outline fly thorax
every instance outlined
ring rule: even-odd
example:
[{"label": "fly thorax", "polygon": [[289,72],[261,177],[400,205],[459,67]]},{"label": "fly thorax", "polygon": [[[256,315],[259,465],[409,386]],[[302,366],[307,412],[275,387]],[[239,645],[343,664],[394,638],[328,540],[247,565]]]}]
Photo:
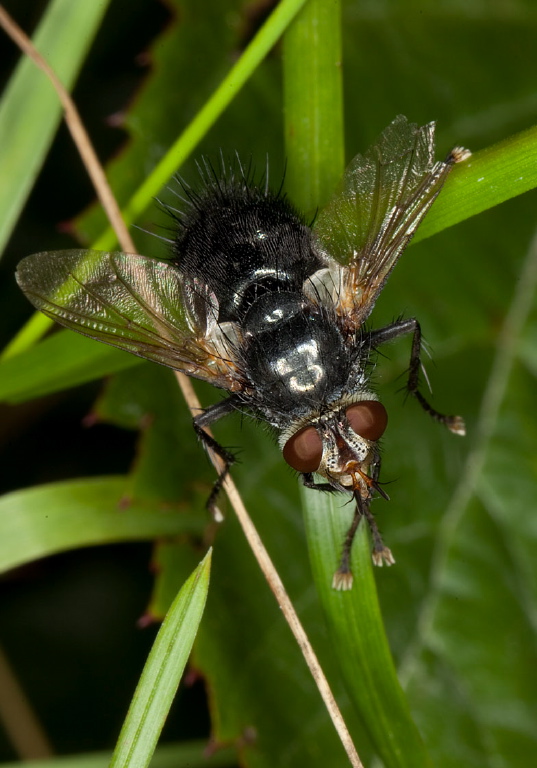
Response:
[{"label": "fly thorax", "polygon": [[336,326],[328,320],[325,314],[299,294],[290,291],[264,294],[251,306],[243,324],[244,337],[247,343],[247,362],[251,379],[269,388],[281,407],[296,410],[300,403],[322,401],[327,393],[339,388],[347,381],[349,374],[349,356]]}]

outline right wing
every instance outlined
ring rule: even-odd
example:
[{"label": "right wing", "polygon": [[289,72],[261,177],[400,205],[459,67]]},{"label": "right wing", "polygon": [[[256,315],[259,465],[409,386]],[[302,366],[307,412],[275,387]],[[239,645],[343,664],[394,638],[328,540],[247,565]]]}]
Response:
[{"label": "right wing", "polygon": [[340,265],[341,280],[336,301],[336,310],[351,326],[358,327],[370,313],[378,295],[395,264],[438,195],[453,165],[467,158],[471,153],[460,148],[454,149],[444,161],[434,162],[434,122],[420,127],[407,121],[406,117],[398,116],[383,132],[375,144],[370,147],[364,155],[357,155],[345,172],[342,189],[319,215],[313,228],[326,255]]}]

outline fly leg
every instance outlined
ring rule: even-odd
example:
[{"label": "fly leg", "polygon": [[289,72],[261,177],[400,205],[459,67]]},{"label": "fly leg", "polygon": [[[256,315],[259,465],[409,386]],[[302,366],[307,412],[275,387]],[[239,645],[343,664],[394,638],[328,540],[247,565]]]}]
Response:
[{"label": "fly leg", "polygon": [[372,331],[370,336],[371,344],[375,347],[409,333],[413,333],[411,352],[408,375],[407,390],[419,403],[425,412],[437,421],[444,424],[454,434],[465,435],[465,427],[464,420],[459,416],[452,416],[441,414],[432,407],[419,390],[419,376],[421,365],[421,345],[422,341],[420,324],[414,317],[406,320],[396,322],[376,331]]},{"label": "fly leg", "polygon": [[345,536],[340,563],[339,567],[334,574],[332,582],[332,588],[339,591],[346,591],[352,588],[353,576],[350,565],[352,543],[353,543],[357,529],[361,519],[364,514],[362,510],[363,503],[358,494],[356,506],[352,522]]},{"label": "fly leg", "polygon": [[[372,559],[374,564],[380,567],[384,564],[393,565],[395,561],[390,549],[385,546],[374,516],[370,509],[371,496],[364,499],[359,488],[353,493],[356,504],[354,516],[344,540],[340,564],[334,575],[332,583],[333,588],[340,591],[348,590],[352,587],[353,577],[350,565],[352,546],[358,526],[362,517],[366,520],[370,530],[373,542]],[[380,472],[380,457],[377,457],[373,465],[371,488],[378,488],[378,479]]]},{"label": "fly leg", "polygon": [[373,541],[373,547],[372,558],[374,565],[381,567],[385,564],[389,566],[394,564],[395,560],[390,549],[384,545],[382,538],[375,519],[369,508],[369,500],[362,501],[362,506],[361,513],[366,519],[370,529]]},{"label": "fly leg", "polygon": [[328,483],[319,483],[314,481],[313,477],[313,473],[304,473],[300,476],[305,487],[317,490],[324,492],[334,493],[338,490]]},{"label": "fly leg", "polygon": [[205,429],[228,413],[234,410],[234,398],[231,397],[211,406],[193,419],[193,427],[204,448],[209,454],[213,453],[221,460],[222,466],[206,503],[206,507],[216,521],[221,521],[223,516],[216,504],[217,499],[231,466],[236,460],[234,454],[219,444]]}]

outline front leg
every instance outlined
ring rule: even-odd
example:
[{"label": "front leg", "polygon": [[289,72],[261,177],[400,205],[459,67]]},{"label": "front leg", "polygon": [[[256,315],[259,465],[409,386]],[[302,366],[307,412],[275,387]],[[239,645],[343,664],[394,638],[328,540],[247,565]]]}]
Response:
[{"label": "front leg", "polygon": [[407,390],[419,403],[423,409],[435,420],[446,425],[449,430],[456,434],[465,435],[465,427],[464,420],[459,416],[452,416],[441,414],[432,407],[419,390],[419,374],[421,366],[421,345],[422,341],[420,324],[414,317],[410,319],[393,323],[381,329],[371,332],[370,336],[371,344],[375,347],[409,333],[413,333],[407,385]]},{"label": "front leg", "polygon": [[382,538],[375,519],[370,509],[371,498],[363,499],[359,491],[354,493],[356,504],[353,519],[345,537],[339,566],[333,577],[332,588],[338,591],[346,591],[352,588],[353,577],[350,565],[352,546],[358,526],[362,517],[366,520],[371,533],[373,544],[372,558],[374,565],[381,567],[385,564],[389,566],[394,564],[395,560],[390,549],[384,545]]},{"label": "front leg", "polygon": [[230,397],[209,407],[193,419],[193,427],[205,450],[213,453],[221,459],[223,465],[215,482],[209,497],[206,503],[206,507],[216,520],[222,519],[222,515],[216,504],[217,498],[224,482],[229,473],[230,468],[236,459],[233,453],[223,447],[206,431],[207,427],[234,410],[235,404],[234,398]]},{"label": "front leg", "polygon": [[325,492],[334,493],[338,492],[338,489],[334,488],[331,484],[327,483],[319,483],[315,481],[313,477],[313,473],[302,473],[301,478],[302,482],[305,487]]}]

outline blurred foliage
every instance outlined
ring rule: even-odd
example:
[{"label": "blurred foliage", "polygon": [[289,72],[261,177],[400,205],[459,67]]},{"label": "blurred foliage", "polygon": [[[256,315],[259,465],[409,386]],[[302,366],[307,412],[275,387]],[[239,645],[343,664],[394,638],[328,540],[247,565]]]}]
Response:
[{"label": "blurred foliage", "polygon": [[[536,255],[532,244],[536,199],[533,191],[408,249],[383,293],[371,320],[378,327],[402,313],[419,318],[435,364],[427,364],[437,408],[463,414],[469,427],[466,440],[445,433],[397,390],[408,363],[409,341],[384,349],[374,376],[391,419],[383,444],[383,473],[392,502],[376,501],[373,508],[398,564],[376,574],[384,618],[413,712],[436,766],[528,766],[535,751],[537,708],[535,613],[537,601],[537,530],[532,518],[537,495],[535,380],[537,374]],[[457,143],[477,151],[534,124],[537,110],[534,71],[537,10],[530,0],[487,5],[475,0],[415,3],[345,0],[343,29],[346,159],[363,150],[399,112],[417,122],[438,121],[438,156]],[[110,178],[122,202],[133,192],[224,76],[255,30],[255,2],[168,0],[165,10],[154,0],[139,0],[125,16],[125,4],[114,0],[74,94],[105,157],[125,143],[109,165]],[[216,535],[209,598],[194,652],[194,665],[206,682],[213,738],[238,745],[245,766],[347,765],[346,759],[300,656],[231,514]],[[165,370],[137,364],[111,378],[92,412],[93,429],[76,429],[98,392],[95,385],[7,409],[3,423],[5,490],[87,476],[121,475],[132,493],[156,501],[155,510],[179,503],[200,514],[212,475]],[[89,554],[65,559],[66,574],[39,604],[38,618],[29,618],[18,580],[5,580],[1,639],[19,669],[32,671],[40,660],[35,706],[61,752],[110,747],[141,665],[122,667],[124,646],[144,644],[135,628],[111,642],[106,663],[95,658],[95,681],[74,674],[68,687],[59,669],[73,670],[60,654],[51,664],[43,654],[50,642],[90,658],[105,640],[94,628],[112,620],[116,603],[133,605],[124,622],[133,622],[150,589],[150,579],[138,575],[150,553],[137,548],[135,566],[125,558],[136,600],[122,581],[98,578],[107,612],[85,593],[61,591]],[[222,444],[242,447],[235,478],[326,669],[365,763],[372,751],[345,690],[310,575],[296,481],[263,428],[235,416],[214,429]],[[30,312],[11,277],[17,260],[28,253],[72,245],[71,235],[56,228],[89,202],[91,193],[62,129],[4,258],[0,288],[6,342]],[[240,152],[262,168],[268,152],[273,183],[278,186],[284,171],[280,46],[276,47],[197,149],[197,155]],[[203,552],[199,539],[184,538],[160,547],[153,558],[159,577],[149,611],[160,616]],[[40,361],[58,390],[69,350],[56,341]],[[87,241],[103,230],[102,215],[95,207],[78,220],[77,229]],[[164,257],[165,245],[148,234],[135,232],[140,252]],[[168,223],[155,205],[138,224],[163,235]],[[68,711],[79,697],[82,683],[94,687],[74,725]],[[35,384],[29,364],[19,386],[30,394]],[[206,722],[181,733],[190,739],[207,732]],[[180,171],[191,182],[196,174],[193,157]],[[46,677],[47,667],[60,673],[59,695],[52,697],[56,677]],[[215,391],[199,386],[203,403],[215,402]],[[100,711],[112,680],[119,693]],[[120,432],[117,426],[143,429],[135,447],[133,434]],[[59,622],[58,600],[68,601],[69,609]],[[15,513],[5,500],[1,520]],[[47,636],[57,618],[58,637]],[[30,571],[28,589],[38,589]]]}]

